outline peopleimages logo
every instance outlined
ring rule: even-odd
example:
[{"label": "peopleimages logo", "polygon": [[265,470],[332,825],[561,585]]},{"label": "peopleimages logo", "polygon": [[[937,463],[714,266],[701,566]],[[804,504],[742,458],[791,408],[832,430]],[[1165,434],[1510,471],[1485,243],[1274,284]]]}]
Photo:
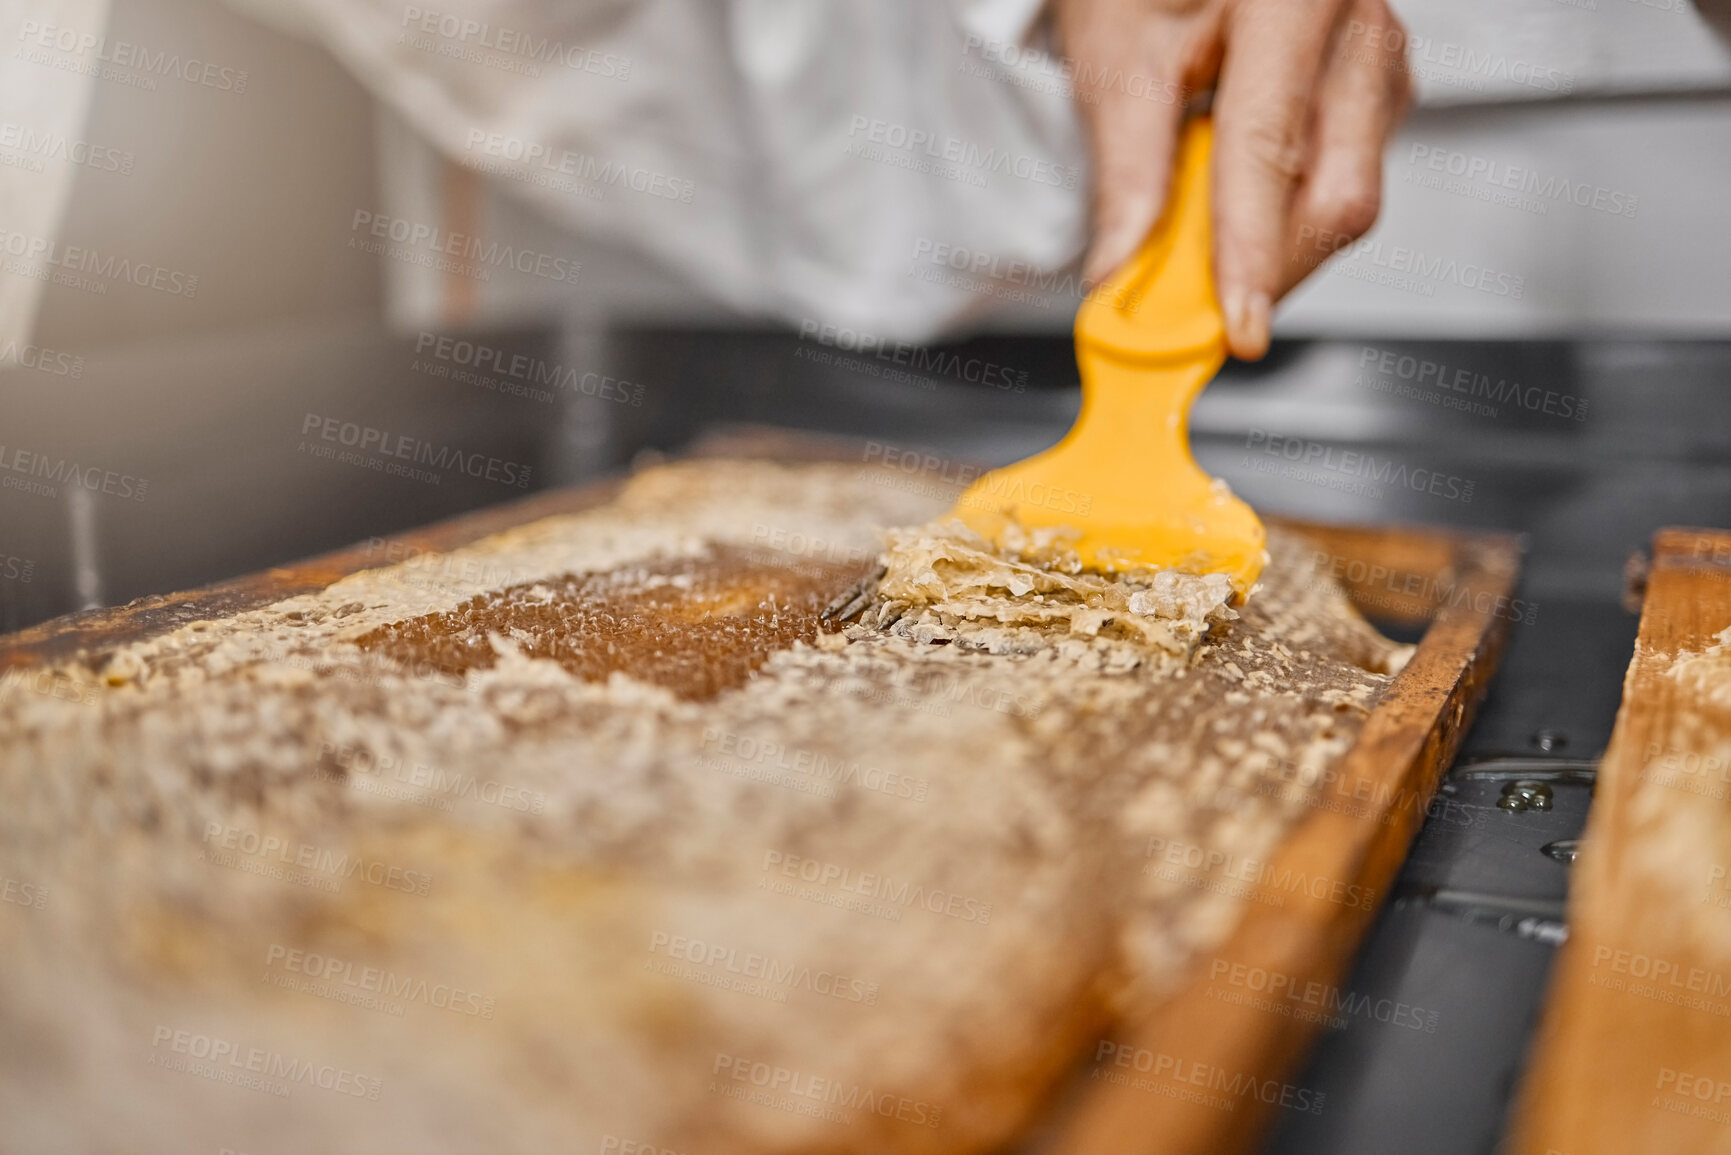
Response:
[{"label": "peopleimages logo", "polygon": [[219,866],[233,866],[242,856],[305,871],[315,871],[329,876],[335,884],[324,889],[339,890],[341,880],[355,878],[370,885],[404,893],[424,896],[429,892],[432,876],[427,872],[410,869],[345,851],[341,853],[309,843],[292,843],[282,837],[212,821],[205,825],[201,858]]},{"label": "peopleimages logo", "polygon": [[[964,42],[964,56],[974,56],[1008,70],[1008,77],[1015,86],[1043,92],[1071,91],[1078,102],[1092,104],[1101,102],[1103,92],[1112,91],[1134,98],[1171,106],[1184,98],[1183,88],[1175,81],[1155,79],[1143,73],[1126,73],[1123,69],[1055,56],[1013,40],[998,40],[971,33]],[[962,72],[973,75],[982,74],[964,66]]]},{"label": "peopleimages logo", "polygon": [[[956,273],[956,277],[916,273],[919,279],[948,284],[974,292],[1034,302],[1046,297],[1082,301],[1100,299],[1120,308],[1130,307],[1138,297],[1113,287],[1109,281],[1090,281],[1073,272],[1060,269],[1043,271],[1027,260],[1009,259],[980,250],[923,237],[915,239],[913,254],[916,269],[922,264]],[[1001,291],[1002,285],[1027,290],[1021,294],[1011,294]]]},{"label": "peopleimages logo", "polygon": [[17,123],[6,121],[0,123],[0,148],[13,149],[32,158],[48,160],[64,160],[72,164],[129,176],[133,170],[136,158],[134,153],[51,132],[41,132]]},{"label": "peopleimages logo", "polygon": [[1440,1012],[1389,999],[1376,999],[1328,984],[1217,957],[1209,968],[1209,996],[1217,1001],[1244,1006],[1305,1021],[1318,1022],[1335,1029],[1347,1027],[1353,1019],[1377,1022],[1417,1032],[1436,1034]]},{"label": "peopleimages logo", "polygon": [[1409,166],[1471,182],[1480,182],[1495,189],[1508,190],[1536,198],[1542,211],[1545,202],[1562,201],[1615,216],[1635,217],[1640,199],[1632,194],[1598,185],[1540,173],[1534,169],[1460,151],[1414,142],[1407,157]]},{"label": "peopleimages logo", "polygon": [[725,759],[743,766],[802,775],[816,781],[850,786],[908,800],[925,801],[929,785],[928,780],[849,759],[843,755],[830,756],[822,752],[713,727],[704,727],[701,749],[711,763]]},{"label": "peopleimages logo", "polygon": [[1256,888],[1279,900],[1268,905],[1284,905],[1284,895],[1303,894],[1314,899],[1366,910],[1375,910],[1376,889],[1274,865],[1267,861],[1248,858],[1199,844],[1151,836],[1147,841],[1143,873],[1169,881],[1185,881],[1184,872],[1195,878],[1214,876]]},{"label": "peopleimages logo", "polygon": [[21,345],[14,340],[0,345],[0,368],[11,366],[35,370],[57,376],[81,377],[85,363],[83,357],[28,343]]},{"label": "peopleimages logo", "polygon": [[83,466],[67,458],[52,458],[46,454],[0,444],[0,473],[21,475],[28,478],[45,480],[24,482],[11,477],[0,478],[0,485],[54,497],[57,492],[56,485],[67,484],[108,495],[142,501],[148,492],[148,480],[93,465]]},{"label": "peopleimages logo", "polygon": [[[404,218],[357,209],[351,223],[351,246],[367,237],[389,241],[436,256],[449,257],[479,266],[507,269],[557,282],[576,282],[581,270],[581,262],[493,241],[484,241],[478,236],[454,232]],[[464,272],[460,267],[450,271]]]},{"label": "peopleimages logo", "polygon": [[[1303,470],[1314,468],[1376,485],[1384,485],[1470,503],[1475,487],[1474,481],[1424,468],[1409,468],[1405,463],[1355,450],[1343,450],[1311,440],[1275,434],[1254,427],[1246,433],[1246,450],[1259,450],[1262,456],[1284,460]],[[1254,467],[1255,459],[1247,456],[1246,463]]]},{"label": "peopleimages logo", "polygon": [[651,1142],[621,1138],[615,1135],[610,1134],[603,1136],[599,1155],[683,1155],[672,1148],[662,1148]]},{"label": "peopleimages logo", "polygon": [[[1644,981],[1652,986],[1652,990],[1637,989],[1633,992],[1651,997],[1659,993],[1683,992],[1716,1001],[1731,998],[1731,974],[1681,963],[1676,960],[1620,949],[1607,945],[1595,945],[1591,965],[1595,970],[1605,963],[1613,975]],[[1627,983],[1609,981],[1596,975],[1588,980],[1593,985],[1623,990]],[[1660,1001],[1678,1001],[1673,998]]]},{"label": "peopleimages logo", "polygon": [[[760,869],[767,873],[778,873],[789,878],[884,903],[897,914],[890,921],[899,921],[899,908],[924,908],[932,913],[982,925],[989,924],[993,908],[991,903],[940,888],[931,888],[871,872],[861,872],[845,866],[771,849],[766,851]],[[759,879],[758,888],[788,892],[786,888],[767,885],[771,879]]]},{"label": "peopleimages logo", "polygon": [[[488,64],[486,58],[471,57],[465,48],[488,50],[540,64],[554,64],[604,78],[627,81],[634,65],[631,58],[560,41],[551,36],[539,36],[527,31],[413,6],[405,6],[401,27],[409,32],[438,37],[449,42],[440,53],[458,59],[473,59]],[[538,69],[523,69],[526,75],[539,75]]]},{"label": "peopleimages logo", "polygon": [[248,1075],[278,1082],[281,1088],[270,1088],[285,1097],[293,1084],[310,1085],[333,1093],[371,1100],[379,1099],[383,1080],[330,1064],[320,1065],[259,1047],[245,1047],[231,1040],[159,1024],[153,1032],[151,1064],[233,1084]]},{"label": "peopleimages logo", "polygon": [[[40,885],[0,876],[0,901],[38,910],[46,908],[50,892]],[[875,984],[872,995],[875,1001]]]},{"label": "peopleimages logo", "polygon": [[265,965],[329,984],[336,984],[357,992],[380,995],[384,998],[418,1003],[455,1014],[491,1020],[495,1015],[496,1000],[491,996],[443,983],[430,983],[423,978],[399,975],[389,969],[372,966],[360,966],[338,957],[272,943],[267,950]]},{"label": "peopleimages logo", "polygon": [[942,1107],[929,1101],[877,1090],[871,1086],[820,1076],[718,1051],[712,1066],[712,1093],[738,1092],[729,1097],[748,1099],[746,1088],[729,1088],[719,1081],[725,1079],[749,1085],[779,1099],[754,1100],[798,1114],[811,1113],[800,1109],[813,1101],[835,1110],[841,1116],[817,1115],[829,1121],[848,1123],[853,1120],[848,1112],[859,1111],[920,1126],[935,1128],[941,1124]]},{"label": "peopleimages logo", "polygon": [[370,453],[443,470],[448,470],[524,489],[530,484],[532,467],[461,449],[329,416],[307,413],[303,418],[302,435],[352,448],[361,453]]},{"label": "peopleimages logo", "polygon": [[[148,75],[179,78],[187,83],[242,94],[247,90],[249,72],[160,51],[153,51],[146,47],[123,40],[111,41],[95,34],[33,20],[23,20],[17,38],[33,48],[50,49],[75,56],[93,55],[97,64],[138,70]],[[53,58],[45,56],[39,63],[51,62]],[[95,72],[95,68],[80,68],[85,72]]]},{"label": "peopleimages logo", "polygon": [[803,990],[815,995],[867,1006],[876,1006],[880,985],[847,974],[791,963],[763,953],[744,951],[728,945],[657,930],[651,936],[649,956],[664,954],[667,958],[763,984],[782,996],[778,1001],[785,1001],[785,991]]},{"label": "peopleimages logo", "polygon": [[590,370],[585,371],[488,344],[421,331],[417,338],[415,352],[456,367],[456,371],[437,375],[466,380],[459,370],[472,369],[478,374],[497,374],[523,386],[523,390],[506,390],[533,396],[541,400],[552,400],[552,393],[535,386],[546,386],[607,401],[641,407],[645,393],[644,385]]},{"label": "peopleimages logo", "polygon": [[[1359,366],[1413,384],[1417,399],[1426,399],[1423,390],[1430,389],[1503,405],[1512,405],[1532,412],[1579,421],[1585,420],[1588,409],[1587,399],[1490,375],[1473,369],[1366,345],[1360,352]],[[1489,416],[1495,416],[1497,410],[1489,409]]]},{"label": "peopleimages logo", "polygon": [[[688,204],[694,201],[696,184],[690,180],[568,149],[554,150],[538,142],[472,128],[466,137],[465,150],[489,157],[517,163],[528,169],[538,169],[596,186],[613,186],[654,197]],[[482,164],[482,171],[508,174],[512,171]]]},{"label": "peopleimages logo", "polygon": [[1077,188],[1082,172],[1077,166],[1060,165],[1052,161],[994,147],[985,147],[954,136],[941,136],[928,130],[856,114],[851,118],[848,136],[860,139],[855,143],[886,147],[900,153],[922,156],[931,161],[951,164],[989,174],[1009,175],[1032,182],[1070,189]]},{"label": "peopleimages logo", "polygon": [[1358,45],[1380,46],[1383,51],[1394,54],[1389,67],[1401,69],[1430,82],[1484,92],[1490,82],[1501,81],[1559,95],[1571,95],[1576,84],[1573,74],[1501,53],[1421,35],[1414,35],[1397,26],[1383,26],[1352,19],[1347,28],[1348,56],[1365,63],[1376,59]]},{"label": "peopleimages logo", "polygon": [[1432,574],[1409,571],[1317,550],[1313,562],[1315,573],[1354,587],[1354,602],[1390,607],[1404,600],[1421,602],[1436,608],[1469,606],[1475,612],[1514,622],[1536,624],[1537,604],[1480,589]]},{"label": "peopleimages logo", "polygon": [[[1322,1114],[1327,1093],[1258,1076],[1103,1038],[1097,1045],[1092,1079],[1152,1091],[1227,1110],[1234,1110],[1240,1102],[1250,1100],[1303,1113]],[[1149,1079],[1138,1079],[1112,1071],[1113,1066],[1153,1077]],[[1187,1094],[1174,1096],[1163,1084],[1178,1084]]]},{"label": "peopleimages logo", "polygon": [[1409,289],[1425,296],[1434,295],[1434,283],[1445,283],[1491,295],[1519,300],[1524,299],[1525,277],[1400,245],[1387,245],[1375,238],[1360,238],[1303,224],[1298,231],[1299,242],[1312,242],[1313,252],[1295,258],[1311,269],[1338,254],[1343,258],[1329,268],[1330,273]]},{"label": "peopleimages logo", "polygon": [[[200,282],[197,275],[76,245],[64,245],[46,238],[0,228],[0,252],[27,262],[41,261],[43,265],[76,274],[86,274],[111,281],[124,282],[176,296],[195,297]],[[7,271],[46,278],[46,270],[35,271],[26,266],[15,268],[8,262]]]},{"label": "peopleimages logo", "polygon": [[919,373],[931,373],[973,384],[987,385],[1004,391],[1025,392],[1029,375],[1027,370],[1014,368],[985,358],[963,356],[957,352],[886,339],[871,333],[804,318],[799,331],[800,340],[870,357]]}]

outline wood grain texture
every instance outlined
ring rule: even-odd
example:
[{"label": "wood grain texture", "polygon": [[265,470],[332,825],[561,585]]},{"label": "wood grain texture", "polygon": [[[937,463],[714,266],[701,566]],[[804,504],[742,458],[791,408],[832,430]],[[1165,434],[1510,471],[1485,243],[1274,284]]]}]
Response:
[{"label": "wood grain texture", "polygon": [[496,533],[548,516],[580,512],[606,504],[619,491],[619,482],[605,482],[585,487],[551,490],[462,515],[412,531],[368,541],[305,560],[191,590],[141,598],[127,604],[72,613],[0,637],[0,675],[10,669],[28,669],[84,652],[98,653],[118,645],[166,633],[197,620],[216,620],[326,587],[344,577],[363,570],[397,564],[422,554],[450,551]]},{"label": "wood grain texture", "polygon": [[[1310,536],[1329,569],[1369,617],[1428,627],[1414,657],[1383,697],[1354,746],[1286,845],[1264,866],[1277,878],[1300,874],[1313,881],[1296,891],[1286,888],[1280,906],[1249,901],[1243,921],[1210,963],[1261,968],[1299,983],[1340,984],[1488,684],[1504,645],[1522,544],[1515,537],[1410,527],[1349,528],[1269,519]],[[1162,1071],[1159,1092],[1091,1080],[1068,1115],[1056,1149],[1065,1152],[1221,1153],[1251,1148],[1281,1106],[1279,1094],[1300,1066],[1319,1025],[1215,999],[1206,966],[1144,1021],[1124,1025],[1111,1039],[1133,1057],[1142,1051],[1171,1060],[1192,1077],[1254,1078],[1275,1096],[1234,1094],[1232,1110],[1172,1097],[1185,1086]],[[419,551],[448,550],[541,517],[593,508],[612,498],[616,484],[542,494],[417,531],[187,593],[140,600],[129,606],[68,616],[0,640],[0,669],[32,666],[167,631],[199,618],[217,618],[322,587],[356,570],[399,563]],[[759,447],[767,457],[834,459],[833,444],[791,453],[785,439]],[[1108,1062],[1091,1064],[1094,1074],[1143,1075]],[[756,456],[731,443],[699,455]]]},{"label": "wood grain texture", "polygon": [[[1311,881],[1276,906],[1251,902],[1234,934],[1181,991],[1141,1023],[1127,1027],[1089,1074],[1091,1088],[1059,1149],[1068,1155],[1109,1151],[1126,1155],[1212,1155],[1253,1150],[1278,1110],[1320,1108],[1310,1090],[1292,1084],[1320,1024],[1215,997],[1227,985],[1211,978],[1240,965],[1284,977],[1291,989],[1338,988],[1472,719],[1504,647],[1521,551],[1517,539],[1492,535],[1466,536],[1419,529],[1361,529],[1297,526],[1364,578],[1344,583],[1356,597],[1386,587],[1386,574],[1417,574],[1431,580],[1429,595],[1409,594],[1400,617],[1413,620],[1429,600],[1435,615],[1410,663],[1386,692],[1332,782],[1322,786],[1313,811],[1259,875],[1301,874]],[[1211,1094],[1234,1102],[1230,1108],[1199,1099]]]},{"label": "wood grain texture", "polygon": [[1522,1155],[1613,1155],[1731,1151],[1731,890],[1724,885],[1731,862],[1731,658],[1699,658],[1731,624],[1731,533],[1670,528],[1656,534],[1636,648],[1610,745],[1601,764],[1581,854],[1575,865],[1569,907],[1570,939],[1560,955],[1525,1084],[1511,1150]]}]

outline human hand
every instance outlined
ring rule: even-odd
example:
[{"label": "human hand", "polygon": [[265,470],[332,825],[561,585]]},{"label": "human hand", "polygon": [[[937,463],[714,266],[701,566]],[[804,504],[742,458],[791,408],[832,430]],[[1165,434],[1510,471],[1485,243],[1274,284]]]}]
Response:
[{"label": "human hand", "polygon": [[1213,87],[1215,277],[1232,354],[1243,359],[1259,359],[1267,350],[1272,303],[1317,266],[1322,253],[1299,238],[1326,236],[1341,244],[1368,231],[1380,211],[1383,149],[1410,101],[1410,79],[1403,55],[1404,29],[1384,0],[1055,0],[1056,33],[1074,71],[1073,85],[1094,152],[1094,240],[1084,267],[1087,280],[1103,280],[1134,253],[1157,219],[1168,193],[1187,94]]}]

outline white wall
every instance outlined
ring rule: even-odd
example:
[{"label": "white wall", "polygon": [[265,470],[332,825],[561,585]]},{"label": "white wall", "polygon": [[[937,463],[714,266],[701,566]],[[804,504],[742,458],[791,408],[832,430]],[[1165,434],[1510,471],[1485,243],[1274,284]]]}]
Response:
[{"label": "white wall", "polygon": [[[110,65],[122,79],[94,79],[83,139],[131,155],[129,173],[78,166],[58,242],[199,279],[195,293],[173,293],[106,278],[106,292],[61,283],[46,285],[35,335],[39,345],[84,350],[161,337],[211,332],[316,315],[363,317],[381,312],[378,264],[342,249],[354,207],[373,203],[375,182],[372,103],[364,89],[317,46],[289,38],[210,0],[124,0],[111,6],[107,28],[97,28],[113,58],[118,44],[136,45],[156,57],[214,65],[213,84],[188,82],[182,75],[149,67]],[[4,67],[65,74],[7,60]]]}]

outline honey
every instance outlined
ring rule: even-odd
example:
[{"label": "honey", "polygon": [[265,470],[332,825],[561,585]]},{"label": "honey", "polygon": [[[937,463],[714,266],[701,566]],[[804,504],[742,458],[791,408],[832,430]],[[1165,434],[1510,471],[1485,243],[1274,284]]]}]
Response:
[{"label": "honey", "polygon": [[477,595],[448,611],[428,614],[378,627],[355,640],[362,650],[424,669],[460,677],[472,670],[491,668],[499,660],[492,636],[503,636],[527,657],[553,660],[581,679],[601,682],[616,670],[663,687],[688,700],[702,700],[746,682],[773,653],[837,627],[821,619],[826,606],[865,576],[866,563],[842,563],[718,544],[706,556],[655,560],[594,574],[569,574]]}]

